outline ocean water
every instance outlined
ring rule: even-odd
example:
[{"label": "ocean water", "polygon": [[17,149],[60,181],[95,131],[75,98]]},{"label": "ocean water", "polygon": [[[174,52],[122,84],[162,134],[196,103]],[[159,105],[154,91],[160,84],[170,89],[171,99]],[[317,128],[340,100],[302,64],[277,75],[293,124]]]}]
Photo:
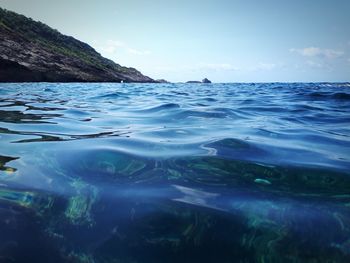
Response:
[{"label": "ocean water", "polygon": [[202,263],[255,262],[350,262],[350,83],[338,83],[204,84],[124,84],[34,83],[30,84],[0,84],[0,262],[68,262],[135,263],[198,262]]}]

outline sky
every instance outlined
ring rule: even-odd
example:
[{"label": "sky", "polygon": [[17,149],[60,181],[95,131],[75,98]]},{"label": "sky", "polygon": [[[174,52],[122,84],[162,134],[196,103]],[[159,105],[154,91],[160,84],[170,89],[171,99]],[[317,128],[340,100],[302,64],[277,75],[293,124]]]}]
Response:
[{"label": "sky", "polygon": [[175,82],[194,80],[200,80],[206,77],[215,82],[281,82],[350,81],[350,0],[190,0],[97,0],[0,0],[0,7],[20,13],[47,24],[64,34],[69,35],[89,44],[104,56],[109,58],[122,65],[136,68],[145,74],[155,79],[164,79]]}]

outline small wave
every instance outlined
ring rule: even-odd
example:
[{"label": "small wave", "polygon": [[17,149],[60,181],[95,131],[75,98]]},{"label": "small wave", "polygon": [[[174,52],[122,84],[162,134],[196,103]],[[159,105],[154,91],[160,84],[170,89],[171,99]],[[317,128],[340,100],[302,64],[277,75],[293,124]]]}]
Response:
[{"label": "small wave", "polygon": [[215,102],[218,100],[210,97],[206,97],[206,98],[201,99],[208,102]]},{"label": "small wave", "polygon": [[331,96],[335,99],[340,100],[350,100],[350,94],[346,93],[339,92],[334,94]]},{"label": "small wave", "polygon": [[[314,98],[325,98],[330,96],[332,94],[329,92],[312,92],[306,95],[309,97]],[[303,92],[302,95],[305,95]]]},{"label": "small wave", "polygon": [[233,138],[224,138],[226,139],[219,140],[205,145],[206,147],[215,149],[216,155],[219,156],[231,159],[242,160],[252,160],[250,161],[259,160],[264,160],[269,157],[270,154],[266,151],[260,148],[256,145],[247,141]]},{"label": "small wave", "polygon": [[257,102],[253,99],[246,99],[241,102],[242,105],[249,104],[253,104]]},{"label": "small wave", "polygon": [[189,96],[189,93],[176,91],[175,91],[170,92],[177,95],[188,96]]},{"label": "small wave", "polygon": [[308,96],[312,98],[319,99],[328,100],[326,99],[344,100],[350,100],[350,95],[349,93],[339,92],[311,92]]},{"label": "small wave", "polygon": [[109,93],[101,95],[95,97],[93,98],[100,99],[108,99],[125,98],[129,98],[129,97],[126,93],[120,92],[112,92],[114,93]]},{"label": "small wave", "polygon": [[175,103],[167,103],[157,106],[141,110],[139,110],[140,112],[147,113],[154,113],[162,111],[173,110],[171,109],[176,109],[180,108],[180,105]]},{"label": "small wave", "polygon": [[206,111],[190,110],[186,110],[178,113],[177,113],[175,117],[178,118],[184,119],[192,117],[201,118],[227,118],[229,113],[217,111]]},{"label": "small wave", "polygon": [[[0,205],[1,219],[0,229],[5,246],[0,248],[4,260],[23,261],[29,257],[37,261],[75,261],[157,262],[169,260],[175,262],[254,262],[263,260],[271,262],[303,261],[307,250],[307,259],[321,258],[328,262],[348,262],[350,227],[349,212],[350,166],[349,91],[338,84],[301,83],[229,84],[196,85],[182,84],[58,84],[1,84],[7,90],[0,89]],[[32,251],[33,243],[44,249]],[[49,86],[56,94],[42,91]],[[63,257],[47,258],[58,253]]]},{"label": "small wave", "polygon": [[260,106],[242,107],[238,108],[238,110],[243,111],[248,111],[256,113],[265,112],[279,113],[286,112],[287,110],[287,108],[283,107],[270,105],[271,106]]},{"label": "small wave", "polygon": [[314,111],[322,111],[326,110],[320,107],[313,106],[307,105],[298,105],[298,104],[294,106],[295,108],[291,110],[291,112],[296,113],[308,113]]}]

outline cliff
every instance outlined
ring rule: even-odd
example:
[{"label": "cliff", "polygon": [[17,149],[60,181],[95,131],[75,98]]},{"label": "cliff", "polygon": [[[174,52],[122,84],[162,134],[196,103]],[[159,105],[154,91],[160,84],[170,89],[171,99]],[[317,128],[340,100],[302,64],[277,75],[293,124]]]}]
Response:
[{"label": "cliff", "polygon": [[10,11],[5,10],[0,8],[0,82],[78,82],[154,82],[154,80],[148,77],[143,75],[135,69],[121,66],[108,59],[104,58],[89,45],[72,37],[64,35],[44,24]]}]

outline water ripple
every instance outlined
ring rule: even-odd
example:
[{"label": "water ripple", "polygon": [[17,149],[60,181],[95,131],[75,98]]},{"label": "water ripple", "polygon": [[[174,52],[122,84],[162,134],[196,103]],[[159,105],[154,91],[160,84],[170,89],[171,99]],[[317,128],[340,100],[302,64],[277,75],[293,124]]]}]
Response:
[{"label": "water ripple", "polygon": [[[30,260],[37,262],[291,262],[342,262],[350,262],[350,151],[350,83],[277,83],[195,84],[37,83],[9,83],[0,85],[0,231],[1,235],[0,258],[23,262]],[[38,251],[33,248],[34,243],[45,249]],[[32,258],[23,260],[28,250]]]}]

